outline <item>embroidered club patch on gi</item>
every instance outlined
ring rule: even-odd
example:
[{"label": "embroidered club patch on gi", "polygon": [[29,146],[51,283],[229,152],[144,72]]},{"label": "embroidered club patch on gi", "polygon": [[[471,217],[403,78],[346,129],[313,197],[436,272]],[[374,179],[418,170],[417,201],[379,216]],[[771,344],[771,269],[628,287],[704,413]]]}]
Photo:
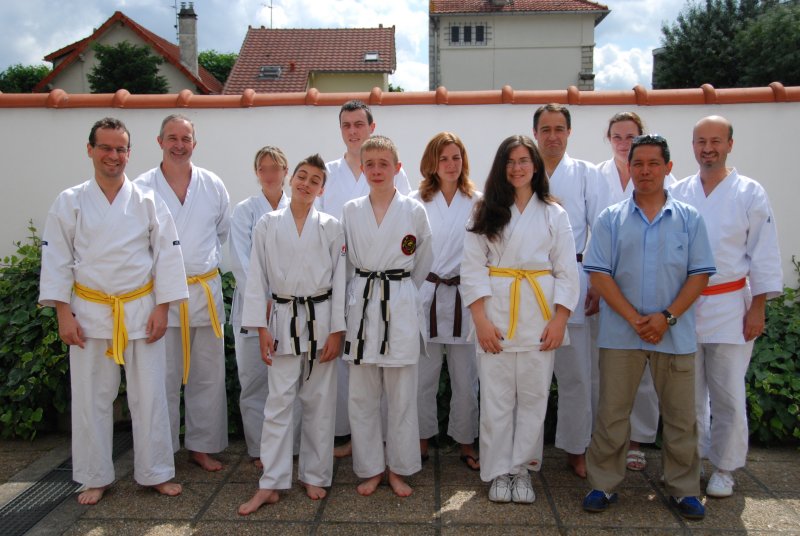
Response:
[{"label": "embroidered club patch on gi", "polygon": [[177,246],[180,245],[180,241],[179,240],[175,240],[174,242],[173,240],[173,246]]},{"label": "embroidered club patch on gi", "polygon": [[346,244],[343,244],[341,250],[341,256],[346,256],[347,251],[347,247]]},{"label": "embroidered club patch on gi", "polygon": [[401,249],[404,254],[408,256],[412,255],[416,249],[416,237],[410,234],[402,238],[401,244]]}]

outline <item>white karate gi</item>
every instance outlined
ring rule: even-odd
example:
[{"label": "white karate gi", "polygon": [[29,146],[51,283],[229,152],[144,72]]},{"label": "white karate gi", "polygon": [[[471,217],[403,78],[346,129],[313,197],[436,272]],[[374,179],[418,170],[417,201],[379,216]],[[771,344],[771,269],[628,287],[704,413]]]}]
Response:
[{"label": "white karate gi", "polygon": [[[277,344],[268,376],[269,388],[263,412],[260,455],[264,470],[259,486],[264,489],[287,489],[291,487],[293,432],[297,398],[301,401],[302,418],[298,478],[304,483],[324,487],[331,485],[333,466],[334,421],[336,395],[336,361],[320,363],[317,359],[330,333],[345,331],[344,306],[345,293],[346,251],[342,226],[336,219],[312,208],[299,236],[290,207],[286,207],[262,216],[253,232],[253,243],[242,320],[244,326],[255,331],[260,327],[267,327]],[[293,304],[281,302],[291,297],[306,298],[324,295],[330,290],[331,295],[312,304],[297,303],[296,338],[291,337]],[[309,317],[312,305],[316,348],[313,365],[309,363],[310,342]],[[267,302],[272,299],[271,316],[267,319]]]},{"label": "white karate gi", "polygon": [[[397,475],[410,475],[421,469],[417,404],[417,364],[419,357],[423,318],[417,289],[429,273],[433,260],[431,233],[425,210],[419,202],[396,192],[379,227],[367,195],[344,204],[342,222],[346,234],[348,267],[347,333],[343,358],[350,363],[349,414],[352,438],[354,471],[359,477],[366,478],[381,474],[387,466]],[[384,456],[382,421],[380,407],[382,393],[386,396],[388,415],[385,438],[387,451]],[[409,273],[399,280],[383,281],[379,275],[395,269]],[[358,275],[358,270],[374,273],[375,279]],[[365,308],[364,292],[368,285],[372,286]],[[385,340],[388,345],[381,354],[381,345]],[[382,303],[387,309],[385,318],[381,311]],[[363,342],[363,353],[359,352],[359,341]],[[363,315],[363,336],[359,338]]]},{"label": "white karate gi", "polygon": [[[215,337],[209,314],[208,301],[202,284],[191,284],[189,288],[189,315],[191,360],[189,378],[184,388],[185,428],[184,446],[187,450],[204,453],[217,453],[228,447],[226,404],[224,338]],[[159,165],[139,176],[135,182],[153,189],[165,202],[173,217],[180,239],[187,276],[202,275],[218,268],[222,254],[222,246],[229,234],[229,197],[222,180],[210,171],[192,165],[191,179],[183,205],[167,182]],[[168,328],[165,336],[167,352],[167,394],[174,453],[180,449],[180,394],[183,372],[183,352],[178,305],[170,306]],[[208,284],[211,289],[219,321],[224,325],[225,315],[220,277],[218,273]]]},{"label": "white karate gi", "polygon": [[[524,278],[520,283],[518,318],[513,338],[509,338],[511,286],[513,277],[489,276],[489,267],[551,271],[536,278],[552,314],[558,303],[572,311],[577,307],[580,290],[574,243],[567,214],[560,205],[543,203],[534,195],[521,214],[515,205],[511,206],[511,219],[496,242],[489,241],[485,236],[466,232],[461,266],[461,292],[467,306],[483,297],[486,316],[503,335],[502,353],[488,354],[477,344],[481,393],[480,435],[481,479],[487,482],[503,474],[519,474],[531,460],[537,461],[536,469],[541,468],[544,422],[556,351],[539,352],[541,334],[547,324],[530,284]],[[570,342],[565,332],[564,345]]]},{"label": "white karate gi", "polygon": [[[461,444],[472,444],[478,435],[479,418],[478,405],[478,383],[477,362],[474,343],[466,340],[472,323],[470,312],[460,297],[460,335],[454,334],[456,299],[458,285],[439,284],[426,280],[420,288],[420,298],[424,316],[423,337],[425,341],[427,357],[421,357],[419,364],[418,412],[421,439],[428,439],[438,434],[437,395],[443,356],[446,350],[452,394],[450,404],[448,435]],[[411,197],[420,201],[425,208],[431,228],[434,259],[430,272],[442,280],[449,280],[460,275],[460,267],[467,222],[481,194],[476,191],[471,198],[457,191],[449,206],[441,192],[437,192],[429,202],[423,202],[417,191]],[[431,332],[431,306],[435,294],[436,300],[435,316],[437,332],[435,337]]]},{"label": "white karate gi", "polygon": [[732,471],[745,465],[748,443],[748,434],[744,377],[751,357],[753,341],[745,342],[743,332],[743,320],[754,295],[766,294],[768,299],[782,294],[783,280],[775,221],[766,192],[760,184],[734,170],[706,198],[699,175],[689,176],[669,189],[674,197],[696,207],[705,220],[717,270],[709,282],[709,286],[736,281],[747,276],[747,285],[738,291],[700,297],[695,304],[696,326],[698,346],[696,368],[696,399],[700,455],[710,460],[718,469]]},{"label": "white karate gi", "polygon": [[[631,431],[630,440],[641,443],[652,443],[656,440],[659,418],[658,399],[651,376],[648,362],[638,388],[630,418]],[[629,180],[623,191],[615,160],[613,158],[597,165],[598,172],[605,181],[609,206],[618,203],[631,196],[634,190],[633,180]],[[592,370],[592,416],[596,414],[599,397],[599,350],[597,342],[597,333],[599,329],[599,314],[589,317],[589,325],[591,340]],[[671,173],[664,179],[664,189],[677,181]]]},{"label": "white karate gi", "polygon": [[112,339],[112,310],[109,305],[90,302],[73,294],[73,282],[111,295],[121,295],[139,288],[154,279],[154,292],[124,304],[124,318],[129,341],[124,354],[128,402],[132,416],[135,455],[134,478],[140,485],[153,486],[175,477],[164,386],[165,366],[165,348],[163,338],[151,344],[146,343],[146,324],[156,304],[185,300],[188,295],[181,253],[174,224],[164,203],[152,193],[135,185],[126,179],[111,205],[94,179],[62,192],[49,210],[43,235],[42,264],[39,302],[44,306],[55,306],[56,301],[69,303],[85,337],[85,349],[70,345],[70,367],[72,402],[72,440],[73,480],[92,488],[110,485],[115,479],[112,457],[113,401],[117,398],[120,381],[119,366],[104,354]]},{"label": "white karate gi", "polygon": [[[344,157],[326,163],[326,171],[327,175],[325,188],[323,194],[317,200],[315,205],[318,210],[329,214],[341,221],[342,217],[342,208],[346,202],[369,194],[369,185],[363,173],[356,179]],[[336,417],[336,436],[345,436],[350,434],[350,426],[348,412],[349,367],[343,360],[339,360],[337,365],[338,383],[338,393]],[[410,192],[409,180],[403,167],[395,177],[394,181],[397,191],[407,196]]]},{"label": "white karate gi", "polygon": [[[231,310],[230,321],[233,327],[238,375],[241,389],[240,394],[240,409],[248,454],[254,458],[260,456],[261,431],[263,424],[263,415],[268,389],[267,375],[269,367],[261,360],[257,330],[243,330],[241,320],[252,242],[253,229],[263,215],[273,210],[264,194],[260,193],[248,198],[236,205],[232,212],[229,242],[231,265],[236,282]],[[276,210],[288,206],[289,198],[284,193],[281,197]]]},{"label": "white karate gi", "polygon": [[[588,284],[588,280],[580,262],[577,266],[580,279],[580,299],[569,320],[570,334],[570,345],[564,345],[558,349],[554,369],[558,384],[558,399],[557,422],[555,446],[571,454],[583,454],[588,446],[591,438],[593,415],[591,402],[592,390],[592,363],[589,327],[585,319],[584,306]],[[588,162],[571,158],[565,153],[550,179],[550,192],[556,197],[568,213],[577,253],[582,253],[586,247],[590,228],[600,211],[609,205],[607,189],[595,166]]]}]

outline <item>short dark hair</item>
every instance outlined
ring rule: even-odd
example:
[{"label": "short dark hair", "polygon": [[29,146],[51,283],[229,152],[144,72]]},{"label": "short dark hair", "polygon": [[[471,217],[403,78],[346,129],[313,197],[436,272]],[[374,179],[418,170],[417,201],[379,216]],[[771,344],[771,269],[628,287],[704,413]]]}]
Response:
[{"label": "short dark hair", "polygon": [[670,150],[666,139],[662,136],[658,134],[647,134],[641,135],[633,139],[628,157],[629,164],[632,160],[633,154],[635,149],[640,146],[657,146],[661,148],[661,152],[665,163],[670,162]]},{"label": "short dark hair", "polygon": [[96,132],[98,129],[121,130],[127,134],[128,138],[128,147],[130,147],[130,133],[124,123],[118,119],[110,117],[106,117],[99,120],[94,123],[90,131],[88,140],[90,145],[94,147],[96,143]]},{"label": "short dark hair", "polygon": [[571,129],[571,116],[569,110],[566,106],[556,103],[549,103],[539,107],[534,114],[533,119],[533,131],[537,130],[540,117],[544,112],[560,113],[564,115],[567,125],[567,129]]},{"label": "short dark hair", "polygon": [[339,116],[339,120],[341,124],[341,117],[342,113],[346,112],[350,112],[360,110],[364,110],[369,124],[373,124],[373,117],[369,106],[362,101],[357,99],[353,99],[348,101],[344,103],[340,109]]},{"label": "short dark hair", "polygon": [[306,165],[320,169],[322,171],[323,179],[323,187],[326,183],[327,175],[326,168],[324,160],[318,153],[307,157],[300,161],[296,166],[292,174],[293,177],[301,167],[301,166]]}]

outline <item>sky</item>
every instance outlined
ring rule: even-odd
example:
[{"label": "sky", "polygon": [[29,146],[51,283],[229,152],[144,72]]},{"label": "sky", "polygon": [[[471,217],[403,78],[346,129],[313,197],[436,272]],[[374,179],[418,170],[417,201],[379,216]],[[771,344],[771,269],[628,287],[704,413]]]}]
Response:
[{"label": "sky", "polygon": [[[428,0],[196,0],[194,4],[198,19],[199,51],[212,49],[222,52],[238,52],[249,25],[279,28],[317,28],[396,26],[397,68],[389,82],[410,91],[428,91]],[[17,63],[25,65],[41,64],[45,55],[88,36],[117,10],[164,38],[177,42],[175,24],[175,0],[0,0],[0,72]],[[662,22],[674,22],[687,0],[609,0],[604,3],[612,11],[595,29],[595,89],[630,89],[638,84],[651,88],[652,49],[660,46]]]}]

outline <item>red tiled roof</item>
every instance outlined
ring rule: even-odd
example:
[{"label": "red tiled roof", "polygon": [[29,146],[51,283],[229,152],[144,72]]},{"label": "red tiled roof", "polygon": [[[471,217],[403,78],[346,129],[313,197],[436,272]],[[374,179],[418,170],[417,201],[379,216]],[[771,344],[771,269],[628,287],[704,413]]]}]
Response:
[{"label": "red tiled roof", "polygon": [[102,25],[94,31],[92,35],[53,52],[45,57],[45,61],[53,61],[60,58],[65,57],[48,75],[36,85],[33,92],[42,92],[54,78],[76,60],[87,47],[117,23],[125,25],[151,46],[155,53],[163,57],[166,61],[174,66],[185,76],[195,84],[199,92],[203,94],[221,94],[223,85],[212,74],[202,67],[199,67],[199,77],[193,73],[180,62],[180,49],[177,45],[166,40],[140,25],[118,10]]},{"label": "red tiled roof", "polygon": [[[375,73],[393,73],[396,67],[395,30],[393,26],[374,28],[313,29],[281,29],[249,28],[236,62],[225,85],[224,94],[241,94],[246,89],[252,89],[259,93],[296,92],[306,91],[310,72]],[[277,66],[282,69],[279,78],[272,80],[258,79],[262,66]],[[378,61],[364,61],[366,52],[378,52]]]},{"label": "red tiled roof", "polygon": [[599,17],[606,16],[601,12],[609,12],[608,6],[587,0],[511,0],[502,5],[498,6],[491,0],[430,0],[429,14],[485,13],[504,12],[598,12]]}]

